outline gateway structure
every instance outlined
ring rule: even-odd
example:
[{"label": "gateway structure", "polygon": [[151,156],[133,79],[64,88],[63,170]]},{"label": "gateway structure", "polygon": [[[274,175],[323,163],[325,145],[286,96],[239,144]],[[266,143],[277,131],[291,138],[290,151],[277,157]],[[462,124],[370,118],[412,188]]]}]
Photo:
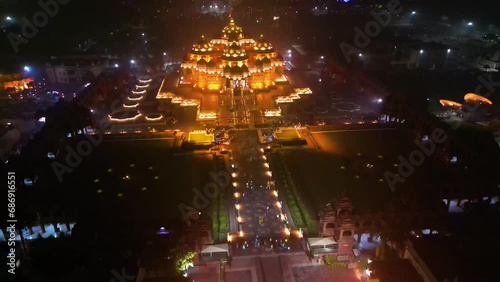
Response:
[{"label": "gateway structure", "polygon": [[235,23],[234,19],[230,17],[230,23],[222,30],[222,34],[216,36],[209,41],[202,35],[198,42],[194,44],[186,59],[182,64],[183,72],[183,77],[180,84],[190,84],[196,89],[219,91],[229,89],[266,89],[274,85],[283,78],[283,68],[284,64],[283,59],[275,50],[271,44],[261,35],[256,41],[243,33],[243,29]]}]

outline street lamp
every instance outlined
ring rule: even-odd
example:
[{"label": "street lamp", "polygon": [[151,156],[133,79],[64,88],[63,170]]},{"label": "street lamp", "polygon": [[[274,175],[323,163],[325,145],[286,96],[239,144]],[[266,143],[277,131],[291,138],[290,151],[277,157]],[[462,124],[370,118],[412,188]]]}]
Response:
[{"label": "street lamp", "polygon": [[412,11],[412,13],[410,14],[415,15],[416,13],[416,11]]},{"label": "street lamp", "polygon": [[472,22],[468,22],[467,26],[473,26],[473,23]]},{"label": "street lamp", "polygon": [[135,60],[131,60],[130,62],[131,64],[135,64],[136,63]]},{"label": "street lamp", "polygon": [[361,52],[360,54],[359,52],[358,57],[362,57],[363,56]]},{"label": "street lamp", "polygon": [[420,52],[420,54],[423,54],[424,50],[421,49]]},{"label": "street lamp", "polygon": [[324,58],[324,56],[319,57],[321,58],[322,61]]},{"label": "street lamp", "polygon": [[451,49],[447,49],[447,50],[448,55],[451,51]]},{"label": "street lamp", "polygon": [[25,72],[30,72],[31,70],[32,69],[28,66],[24,66],[24,68],[23,68]]},{"label": "street lamp", "polygon": [[120,66],[117,64],[115,64],[114,67],[117,68]]},{"label": "street lamp", "polygon": [[7,16],[6,19],[8,21],[12,21],[13,19],[9,16]]}]

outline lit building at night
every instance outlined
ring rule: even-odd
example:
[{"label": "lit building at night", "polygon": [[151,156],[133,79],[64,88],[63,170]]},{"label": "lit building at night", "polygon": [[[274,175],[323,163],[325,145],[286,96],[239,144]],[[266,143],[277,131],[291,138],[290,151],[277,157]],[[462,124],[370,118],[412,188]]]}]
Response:
[{"label": "lit building at night", "polygon": [[198,42],[194,44],[186,59],[182,64],[183,74],[183,83],[191,83],[192,87],[203,90],[220,91],[228,88],[251,89],[267,89],[274,86],[277,80],[281,79],[283,76],[284,63],[282,57],[278,54],[270,43],[262,35],[257,39],[254,40],[243,33],[243,29],[235,23],[234,19],[231,18],[229,24],[222,30],[222,34],[216,36],[210,40],[207,39],[202,35]]}]

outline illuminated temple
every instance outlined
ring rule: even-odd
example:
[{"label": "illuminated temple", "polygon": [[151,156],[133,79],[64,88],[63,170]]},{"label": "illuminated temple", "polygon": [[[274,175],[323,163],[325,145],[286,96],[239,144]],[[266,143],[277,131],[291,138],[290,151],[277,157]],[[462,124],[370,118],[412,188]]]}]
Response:
[{"label": "illuminated temple", "polygon": [[223,29],[221,34],[209,40],[202,35],[198,42],[194,45],[182,65],[183,73],[181,84],[191,84],[195,89],[219,91],[229,88],[252,89],[267,89],[275,85],[283,76],[283,69],[284,63],[282,57],[276,52],[271,44],[261,35],[258,39],[254,40],[243,33],[243,29],[235,23],[234,19],[231,18],[229,24]]}]

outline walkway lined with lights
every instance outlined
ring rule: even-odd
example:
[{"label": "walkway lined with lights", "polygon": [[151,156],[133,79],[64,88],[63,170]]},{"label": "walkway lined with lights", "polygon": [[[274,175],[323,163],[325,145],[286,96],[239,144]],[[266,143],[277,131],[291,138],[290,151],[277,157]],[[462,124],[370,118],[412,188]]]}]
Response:
[{"label": "walkway lined with lights", "polygon": [[236,221],[232,221],[238,225],[237,234],[228,234],[228,242],[235,241],[238,237],[243,246],[239,246],[240,249],[252,249],[251,252],[255,253],[262,249],[268,252],[289,250],[288,246],[278,249],[274,249],[275,241],[268,241],[273,243],[262,245],[262,239],[281,238],[286,239],[290,234],[290,228],[288,225],[288,219],[282,209],[282,205],[272,177],[272,173],[269,169],[269,161],[266,156],[266,150],[260,146],[256,131],[240,131],[235,133],[231,146],[230,163],[234,170],[232,173],[235,203],[234,207],[235,211]]}]

